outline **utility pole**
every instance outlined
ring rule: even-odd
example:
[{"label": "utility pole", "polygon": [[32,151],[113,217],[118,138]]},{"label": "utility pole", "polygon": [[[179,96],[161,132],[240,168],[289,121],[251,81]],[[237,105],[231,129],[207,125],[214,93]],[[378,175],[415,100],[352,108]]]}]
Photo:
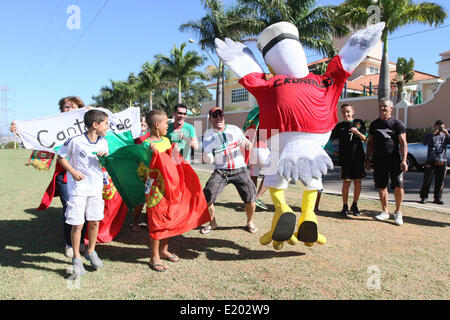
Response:
[{"label": "utility pole", "polygon": [[[8,99],[8,91],[11,91],[11,89],[4,85],[0,85],[0,138],[3,138],[3,132],[5,129],[7,133],[9,129],[8,126],[8,116],[7,114],[9,110],[8,107],[8,101],[11,99]],[[7,134],[4,136],[6,137],[9,135]],[[14,141],[15,143],[15,139],[14,137]]]}]

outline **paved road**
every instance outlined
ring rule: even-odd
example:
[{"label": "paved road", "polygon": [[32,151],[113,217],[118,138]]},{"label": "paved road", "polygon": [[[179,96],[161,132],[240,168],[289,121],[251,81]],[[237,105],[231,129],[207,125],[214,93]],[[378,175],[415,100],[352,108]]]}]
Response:
[{"label": "paved road", "polygon": [[[405,191],[405,195],[403,205],[421,208],[428,210],[435,210],[450,213],[450,174],[447,175],[445,179],[445,186],[443,196],[444,205],[438,205],[433,203],[419,204],[418,201],[420,200],[419,193],[422,184],[423,172],[413,171],[409,171],[404,175]],[[340,195],[341,191],[342,183],[339,177],[340,169],[338,166],[326,175],[323,180],[324,190],[327,193]],[[378,191],[374,186],[373,179],[373,172],[367,172],[367,177],[362,180],[362,187],[361,198],[379,200]],[[196,169],[208,171],[212,172],[214,166],[195,163],[192,166]],[[433,182],[429,196],[429,200],[433,201],[434,182]],[[389,189],[389,201],[394,201],[393,190]],[[350,190],[350,195],[353,195],[353,184]]]},{"label": "paved road", "polygon": [[[447,175],[445,179],[445,184],[446,188],[444,188],[443,197],[444,205],[438,205],[433,203],[421,204],[417,203],[420,199],[419,194],[421,188],[423,176],[423,172],[413,171],[409,171],[404,174],[405,195],[403,205],[412,206],[431,210],[442,211],[450,213],[450,175]],[[324,177],[324,191],[328,193],[341,194],[342,183],[339,178],[340,168],[335,166],[335,169],[329,172],[327,176]],[[367,172],[367,177],[362,180],[362,188],[361,197],[366,198],[379,199],[378,190],[374,187],[373,176],[373,172]],[[428,200],[433,201],[434,182],[433,182]],[[389,200],[394,202],[393,190],[389,189]],[[350,190],[351,195],[353,191],[353,185]]]}]

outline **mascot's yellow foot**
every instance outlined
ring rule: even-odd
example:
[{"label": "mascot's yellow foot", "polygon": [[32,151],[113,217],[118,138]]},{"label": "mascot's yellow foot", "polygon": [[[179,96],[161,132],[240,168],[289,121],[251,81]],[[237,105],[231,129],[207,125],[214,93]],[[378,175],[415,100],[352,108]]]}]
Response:
[{"label": "mascot's yellow foot", "polygon": [[273,243],[272,244],[274,249],[277,250],[281,250],[284,244],[284,242],[273,241]]},{"label": "mascot's yellow foot", "polygon": [[311,247],[315,244],[313,243],[317,243],[321,245],[325,244],[327,242],[326,237],[320,234],[318,234],[318,238],[316,242],[304,242],[304,245],[308,247]]},{"label": "mascot's yellow foot", "polygon": [[299,241],[298,240],[296,236],[296,234],[293,234],[291,238],[288,240],[287,241],[288,244],[293,245],[297,245]]},{"label": "mascot's yellow foot", "polygon": [[314,212],[314,208],[315,202],[317,195],[317,191],[305,191],[303,195],[302,208],[302,213],[300,217],[299,222],[298,231],[296,235],[298,240],[305,243],[306,246],[311,247],[314,243],[325,244],[327,239],[322,235],[318,233],[317,221],[317,217]]},{"label": "mascot's yellow foot", "polygon": [[324,236],[320,234],[319,233],[317,243],[323,245],[324,243],[325,245],[327,241],[325,236]]},{"label": "mascot's yellow foot", "polygon": [[275,226],[274,231],[273,229],[272,239],[276,241],[285,241],[290,240],[293,234],[295,229],[296,215],[292,212],[285,212],[283,213],[282,213]]},{"label": "mascot's yellow foot", "polygon": [[272,242],[272,232],[268,232],[265,234],[261,237],[260,237],[259,241],[261,245],[267,245]]}]

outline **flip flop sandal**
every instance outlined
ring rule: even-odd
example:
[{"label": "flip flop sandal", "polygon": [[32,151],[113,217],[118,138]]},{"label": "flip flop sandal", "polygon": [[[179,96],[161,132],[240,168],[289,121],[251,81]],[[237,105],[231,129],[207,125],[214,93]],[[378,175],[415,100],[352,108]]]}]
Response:
[{"label": "flip flop sandal", "polygon": [[246,231],[252,234],[254,234],[259,230],[255,227],[257,226],[251,227],[248,225],[246,225],[245,228]]},{"label": "flip flop sandal", "polygon": [[201,234],[207,234],[214,230],[215,228],[210,227],[212,226],[209,226],[202,228],[200,231]]},{"label": "flip flop sandal", "polygon": [[[149,264],[150,268],[155,271],[158,272],[165,272],[167,270],[163,264]],[[159,269],[156,267],[161,267],[164,269]]]},{"label": "flip flop sandal", "polygon": [[317,225],[315,222],[309,221],[304,221],[299,227],[297,235],[298,240],[302,242],[314,243],[316,242],[318,238],[318,234]]},{"label": "flip flop sandal", "polygon": [[174,263],[180,261],[180,258],[175,254],[173,254],[169,257],[166,257],[161,259],[167,260]]},{"label": "flip flop sandal", "polygon": [[279,242],[289,240],[292,236],[294,232],[295,228],[296,216],[293,212],[286,212],[282,214],[278,220],[273,232],[272,239]]}]

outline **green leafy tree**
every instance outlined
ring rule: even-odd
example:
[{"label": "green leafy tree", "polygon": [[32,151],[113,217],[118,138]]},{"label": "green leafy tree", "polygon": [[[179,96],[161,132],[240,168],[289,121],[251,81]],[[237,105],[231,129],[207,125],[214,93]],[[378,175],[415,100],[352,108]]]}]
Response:
[{"label": "green leafy tree", "polygon": [[140,80],[140,85],[139,89],[147,92],[148,96],[148,110],[153,110],[153,96],[154,92],[161,84],[161,79],[162,65],[159,60],[155,60],[152,64],[148,61],[144,63],[141,67],[141,71],[138,76]]},{"label": "green leafy tree", "polygon": [[[240,11],[244,15],[240,17],[243,21],[244,29],[247,35],[258,35],[269,25],[282,21],[287,21],[292,23],[299,29],[299,39],[303,47],[307,48],[330,57],[334,56],[336,53],[333,42],[333,36],[342,37],[349,33],[349,28],[337,20],[337,15],[336,6],[318,6],[316,0],[306,0],[302,1],[296,0],[240,0],[239,2],[244,9]],[[248,40],[257,40],[251,38]]]},{"label": "green leafy tree", "polygon": [[384,21],[386,25],[381,38],[383,42],[382,61],[380,69],[380,76],[378,94],[379,99],[386,98],[390,98],[390,75],[388,55],[388,36],[395,31],[400,28],[407,25],[416,23],[427,24],[436,26],[443,23],[447,16],[445,9],[440,5],[430,2],[422,2],[416,3],[411,0],[346,0],[339,8],[339,21],[347,23],[356,28],[364,27],[375,18],[375,23],[377,20],[377,12],[373,12],[367,9],[371,6],[376,6],[379,10],[379,21]]},{"label": "green leafy tree", "polygon": [[162,54],[156,56],[162,64],[161,79],[168,80],[172,80],[176,82],[178,87],[178,103],[182,103],[182,91],[188,87],[189,81],[199,78],[202,79],[206,79],[206,76],[201,72],[194,70],[203,64],[205,60],[194,51],[188,51],[184,54],[184,50],[187,44],[182,43],[179,48],[175,44],[171,52],[169,57]]},{"label": "green leafy tree", "polygon": [[[221,1],[213,0],[202,0],[202,2],[206,11],[206,15],[199,20],[192,20],[180,25],[179,30],[183,32],[192,32],[198,40],[198,44],[201,46],[202,50],[215,52],[215,38],[224,39],[225,37],[232,38],[236,40],[240,40],[245,28],[242,22],[242,8],[238,7],[233,7],[226,9]],[[225,67],[222,61],[219,59],[219,73],[214,76],[217,77],[216,98],[216,105],[223,109],[224,101]]]},{"label": "green leafy tree", "polygon": [[414,79],[414,61],[411,57],[408,62],[405,58],[401,57],[400,56],[397,60],[396,67],[397,77],[394,81],[394,83],[397,87],[397,102],[398,102],[402,99],[402,95],[403,89],[405,84]]}]

